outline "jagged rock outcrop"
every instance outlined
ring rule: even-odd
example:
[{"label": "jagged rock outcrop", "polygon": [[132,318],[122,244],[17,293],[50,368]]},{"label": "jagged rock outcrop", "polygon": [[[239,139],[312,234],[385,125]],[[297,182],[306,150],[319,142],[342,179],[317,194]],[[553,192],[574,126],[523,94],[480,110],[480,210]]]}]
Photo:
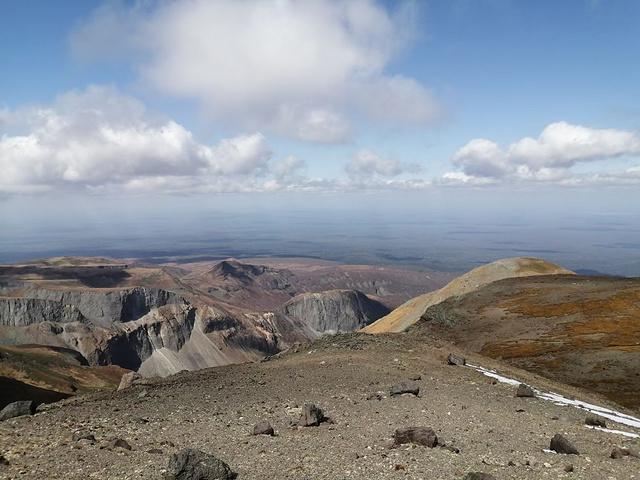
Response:
[{"label": "jagged rock outcrop", "polygon": [[[153,308],[158,308],[170,304],[185,304],[187,300],[172,292],[158,288],[140,287],[128,289],[110,290],[105,291],[101,290],[94,291],[86,290],[52,290],[36,289],[30,290],[23,296],[28,299],[37,299],[62,305],[71,305],[77,308],[85,318],[95,324],[104,326],[114,322],[126,322],[138,319],[150,312]],[[49,321],[59,321],[54,318],[48,318]]]},{"label": "jagged rock outcrop", "polygon": [[389,309],[378,302],[355,290],[334,290],[326,292],[301,294],[295,297],[281,307],[279,311],[288,316],[296,318],[311,328],[318,332],[332,331],[337,332],[348,332],[357,330],[373,322],[389,313]]}]

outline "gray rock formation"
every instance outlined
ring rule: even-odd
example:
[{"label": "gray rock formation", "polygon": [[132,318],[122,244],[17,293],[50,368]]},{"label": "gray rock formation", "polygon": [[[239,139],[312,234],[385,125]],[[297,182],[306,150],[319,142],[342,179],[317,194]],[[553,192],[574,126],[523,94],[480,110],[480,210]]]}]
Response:
[{"label": "gray rock formation", "polygon": [[356,331],[389,313],[389,309],[378,302],[371,299],[361,292],[354,290],[332,290],[326,292],[301,294],[288,301],[279,311],[288,316],[296,318],[318,332],[345,332]]},{"label": "gray rock formation", "polygon": [[93,324],[107,328],[112,322],[126,322],[139,319],[155,308],[170,304],[187,304],[186,300],[172,292],[155,288],[137,287],[132,289],[100,291],[80,290],[54,290],[36,289],[28,290],[23,297],[0,299],[0,325],[13,326],[26,326],[43,322],[68,323],[76,322]]}]

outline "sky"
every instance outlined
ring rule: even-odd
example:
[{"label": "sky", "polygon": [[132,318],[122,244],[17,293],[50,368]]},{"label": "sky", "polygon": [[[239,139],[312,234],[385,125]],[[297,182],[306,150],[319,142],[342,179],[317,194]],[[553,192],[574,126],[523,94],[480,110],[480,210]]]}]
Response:
[{"label": "sky", "polygon": [[180,204],[182,209],[225,208],[231,203],[255,210],[305,205],[326,210],[361,204],[372,210],[380,203],[402,209],[438,204],[443,212],[452,205],[462,211],[493,210],[534,215],[636,214],[640,201],[640,2],[581,0],[524,2],[512,0],[337,1],[237,0],[56,0],[6,0],[0,12],[0,219],[12,228],[34,229],[43,212],[54,221],[83,206],[78,216],[123,216],[132,208],[147,212]]}]

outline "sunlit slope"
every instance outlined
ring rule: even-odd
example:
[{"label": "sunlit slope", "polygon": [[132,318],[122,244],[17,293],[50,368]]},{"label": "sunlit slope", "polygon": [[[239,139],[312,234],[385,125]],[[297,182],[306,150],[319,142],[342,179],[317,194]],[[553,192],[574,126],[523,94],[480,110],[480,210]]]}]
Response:
[{"label": "sunlit slope", "polygon": [[416,323],[427,309],[451,297],[463,295],[480,287],[495,281],[507,278],[522,277],[541,275],[570,274],[574,273],[542,259],[517,257],[513,258],[503,259],[476,268],[452,281],[443,288],[412,299],[402,305],[386,316],[361,330],[367,333],[398,333]]},{"label": "sunlit slope", "polygon": [[465,295],[451,298],[427,311],[420,322],[410,331],[452,342],[467,352],[476,352],[553,379],[604,395],[620,404],[638,410],[640,404],[640,278],[553,275],[535,277],[506,279],[488,284]]}]

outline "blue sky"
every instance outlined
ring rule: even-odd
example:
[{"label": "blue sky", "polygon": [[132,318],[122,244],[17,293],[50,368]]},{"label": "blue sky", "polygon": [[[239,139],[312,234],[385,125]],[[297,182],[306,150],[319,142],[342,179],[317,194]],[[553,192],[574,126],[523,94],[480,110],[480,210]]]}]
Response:
[{"label": "blue sky", "polygon": [[468,205],[524,204],[553,211],[558,204],[583,205],[585,210],[601,209],[600,198],[611,212],[634,212],[640,195],[640,3],[632,0],[610,2],[589,0],[555,1],[466,0],[401,2],[372,0],[299,2],[281,0],[59,1],[11,0],[3,2],[0,18],[0,194],[0,216],[63,201],[104,205],[103,197],[136,200],[147,196],[168,204],[178,196],[214,205],[220,195],[237,195],[263,205],[276,193],[316,204],[329,196],[387,195],[402,206],[402,196]]}]

